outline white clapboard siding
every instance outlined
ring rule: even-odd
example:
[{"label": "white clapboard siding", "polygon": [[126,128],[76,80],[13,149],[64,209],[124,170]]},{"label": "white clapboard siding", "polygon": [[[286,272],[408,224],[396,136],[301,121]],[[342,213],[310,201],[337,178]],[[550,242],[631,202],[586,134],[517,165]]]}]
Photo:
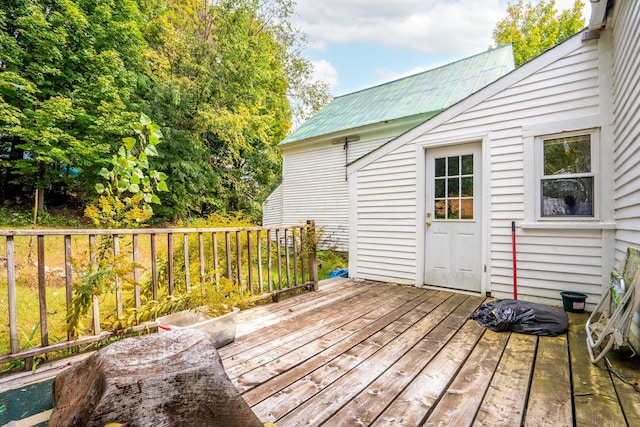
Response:
[{"label": "white clapboard siding", "polygon": [[348,185],[345,172],[345,155],[342,145],[328,141],[308,146],[288,148],[283,159],[283,223],[288,224],[297,224],[313,218],[320,231],[320,245],[322,249],[331,248],[341,251],[347,251],[348,233],[347,229],[348,221]]},{"label": "white clapboard siding", "polygon": [[[451,140],[461,135],[488,134],[490,155],[488,192],[483,198],[490,202],[488,209],[490,223],[488,241],[490,247],[488,289],[493,295],[507,297],[512,291],[513,280],[511,258],[511,221],[521,222],[525,216],[525,198],[534,196],[525,193],[525,173],[534,173],[525,169],[523,127],[532,126],[599,114],[599,91],[598,42],[582,43],[577,37],[569,41],[576,49],[543,68],[523,77],[506,88],[435,127],[424,124],[425,132],[359,168],[357,175],[357,277],[403,282],[416,281],[417,261],[416,234],[422,230],[417,225],[417,205],[424,202],[424,195],[417,195],[416,144],[427,146],[433,141]],[[519,268],[519,293],[523,298],[558,305],[562,304],[559,292],[565,290],[585,292],[589,297],[588,302],[595,304],[603,283],[602,230],[584,230],[577,227],[569,231],[552,229],[518,230],[523,245],[518,248]],[[396,270],[392,269],[389,260],[402,260]],[[414,260],[413,270],[407,266],[405,260]],[[380,272],[380,264],[385,266],[384,274]],[[585,123],[586,130],[591,123]]]},{"label": "white clapboard siding", "polygon": [[[615,217],[617,226],[616,233],[616,258],[620,259],[625,256],[627,246],[640,246],[640,76],[640,34],[638,30],[640,15],[640,1],[620,1],[615,4],[613,24],[613,93],[615,109],[614,114],[614,133],[616,137],[614,152],[614,191]],[[640,351],[640,292],[636,292],[636,308],[629,334],[631,345],[636,351]]]},{"label": "white clapboard siding", "polygon": [[414,155],[410,152],[397,150],[381,159],[358,173],[357,191],[358,209],[357,238],[357,255],[358,277],[374,280],[388,281],[415,284],[416,244],[415,228],[416,208],[416,190],[415,186],[416,172],[412,159]]},{"label": "white clapboard siding", "polygon": [[[319,246],[323,249],[329,248],[344,252],[348,251],[349,197],[346,169],[347,164],[384,144],[408,128],[416,125],[416,118],[399,120],[393,123],[357,129],[341,137],[330,137],[307,144],[292,144],[283,147],[282,224],[293,225],[312,218],[321,232]],[[349,136],[358,136],[359,140],[348,142],[347,150],[341,139]]]},{"label": "white clapboard siding", "polygon": [[263,207],[262,226],[279,226],[283,225],[283,208],[282,185],[279,185],[268,197],[263,204],[262,209]]},{"label": "white clapboard siding", "polygon": [[640,93],[640,33],[638,29],[640,17],[640,1],[620,1],[615,4],[613,24],[613,69],[614,125],[615,142],[614,151],[614,181],[616,232],[616,259],[624,257],[628,245],[640,246]]}]

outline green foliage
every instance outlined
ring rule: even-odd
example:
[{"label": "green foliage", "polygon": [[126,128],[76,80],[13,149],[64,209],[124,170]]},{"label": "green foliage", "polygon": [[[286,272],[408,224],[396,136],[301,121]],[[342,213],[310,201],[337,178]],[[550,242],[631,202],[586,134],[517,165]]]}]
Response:
[{"label": "green foliage", "polygon": [[184,291],[171,295],[165,292],[157,300],[149,299],[137,309],[133,307],[126,309],[123,317],[115,319],[109,327],[114,330],[124,330],[144,322],[153,321],[157,318],[178,311],[199,309],[206,306],[206,316],[217,317],[232,311],[234,307],[247,307],[245,297],[230,280],[222,278],[217,288],[211,285],[200,285],[192,287],[189,292]]},{"label": "green foliage", "polygon": [[[27,189],[53,189],[84,201],[92,199],[86,191],[102,180],[101,173],[112,164],[110,155],[117,147],[113,143],[130,134],[141,110],[160,124],[166,144],[158,148],[158,156],[148,159],[150,168],[165,173],[172,191],[161,194],[162,206],[156,206],[156,216],[166,220],[198,213],[242,211],[258,220],[262,202],[280,180],[281,156],[276,144],[286,136],[292,121],[298,122],[328,102],[327,86],[313,81],[312,66],[300,53],[304,38],[292,25],[293,2],[289,0],[224,0],[213,2],[198,0],[123,0],[101,1],[69,0],[5,0],[0,15],[0,166],[4,171],[0,176],[0,196],[19,195]],[[78,176],[69,173],[70,167],[80,172]]]},{"label": "green foliage", "polygon": [[229,0],[212,3],[195,0],[170,0],[165,12],[157,16],[149,27],[150,46],[154,53],[152,81],[149,86],[150,113],[165,126],[165,136],[170,142],[160,154],[173,191],[163,196],[174,213],[182,215],[195,208],[201,213],[213,211],[226,212],[243,211],[255,220],[260,216],[261,203],[280,179],[281,158],[277,143],[286,136],[291,124],[291,110],[288,97],[294,88],[306,96],[301,102],[306,106],[324,93],[319,85],[315,91],[305,90],[315,86],[310,82],[310,63],[298,55],[295,48],[299,40],[289,24],[293,4],[285,0],[262,2],[251,0]]},{"label": "green foliage", "polygon": [[322,280],[328,278],[329,273],[337,269],[342,269],[348,267],[348,255],[344,253],[339,252],[330,250],[318,251],[318,276],[319,280]]},{"label": "green foliage", "polygon": [[[82,193],[82,180],[91,180],[101,157],[108,152],[114,136],[122,136],[130,130],[134,115],[127,110],[126,104],[131,103],[137,75],[144,72],[143,48],[144,42],[139,28],[143,21],[135,0],[123,0],[99,3],[79,1],[6,0],[0,15],[0,80],[14,84],[13,88],[1,87],[0,92],[0,107],[0,151],[16,153],[4,165],[17,185],[42,189],[52,186],[66,186]],[[74,178],[63,171],[66,165],[84,171],[79,178]],[[28,90],[15,90],[18,85]]]},{"label": "green foliage", "polygon": [[133,278],[133,272],[135,268],[140,266],[128,260],[126,255],[115,256],[103,247],[97,258],[97,265],[93,265],[88,254],[72,260],[74,271],[73,296],[67,314],[67,326],[69,331],[78,336],[87,330],[83,322],[93,303],[93,297],[103,297],[109,294],[115,294],[118,286],[132,286],[136,284]]},{"label": "green foliage", "polygon": [[580,31],[585,26],[581,11],[584,4],[582,0],[575,0],[572,8],[557,14],[555,8],[555,0],[543,0],[534,3],[523,0],[518,0],[518,3],[510,3],[507,8],[508,16],[496,24],[493,34],[493,38],[497,46],[512,43],[514,53],[515,65],[519,66],[529,60],[558,44]]},{"label": "green foliage", "polygon": [[169,191],[166,183],[167,175],[163,173],[150,168],[149,158],[158,156],[158,145],[162,136],[158,126],[152,123],[146,115],[142,114],[136,130],[137,139],[129,137],[123,139],[123,144],[112,158],[111,163],[111,169],[102,168],[100,175],[107,183],[95,183],[95,189],[99,196],[98,205],[92,204],[86,208],[85,215],[93,221],[97,226],[111,228],[136,227],[146,222],[153,214],[152,204],[161,204],[156,192]]}]

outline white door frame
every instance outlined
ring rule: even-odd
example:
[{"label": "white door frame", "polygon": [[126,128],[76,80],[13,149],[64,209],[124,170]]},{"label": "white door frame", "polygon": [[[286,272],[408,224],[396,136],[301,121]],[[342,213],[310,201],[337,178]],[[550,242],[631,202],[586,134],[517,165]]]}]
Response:
[{"label": "white door frame", "polygon": [[480,200],[480,207],[482,214],[481,239],[481,261],[482,265],[481,278],[481,295],[485,295],[491,291],[490,284],[490,265],[488,261],[490,228],[491,219],[490,212],[490,158],[490,133],[473,133],[447,138],[422,141],[416,144],[416,176],[417,180],[416,187],[417,220],[416,225],[416,286],[421,287],[427,287],[424,283],[425,266],[426,226],[426,150],[430,148],[440,148],[472,143],[481,143],[481,156],[482,196]]}]

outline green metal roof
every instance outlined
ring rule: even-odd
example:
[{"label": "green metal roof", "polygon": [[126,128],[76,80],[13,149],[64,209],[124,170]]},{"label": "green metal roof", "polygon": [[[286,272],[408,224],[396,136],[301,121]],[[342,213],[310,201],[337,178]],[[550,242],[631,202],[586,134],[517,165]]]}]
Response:
[{"label": "green metal roof", "polygon": [[484,52],[434,69],[374,87],[337,97],[283,140],[280,145],[368,125],[410,116],[425,114],[425,120],[456,103],[515,69],[511,44]]}]

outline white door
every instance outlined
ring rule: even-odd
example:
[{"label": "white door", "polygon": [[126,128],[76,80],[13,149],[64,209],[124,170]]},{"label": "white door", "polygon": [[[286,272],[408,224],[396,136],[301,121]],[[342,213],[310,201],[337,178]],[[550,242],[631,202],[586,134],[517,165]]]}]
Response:
[{"label": "white door", "polygon": [[443,148],[427,149],[426,156],[426,214],[425,223],[426,227],[425,273],[424,282],[428,285],[477,292],[481,292],[482,265],[483,266],[481,250],[482,241],[481,162],[481,143],[451,146]]}]

